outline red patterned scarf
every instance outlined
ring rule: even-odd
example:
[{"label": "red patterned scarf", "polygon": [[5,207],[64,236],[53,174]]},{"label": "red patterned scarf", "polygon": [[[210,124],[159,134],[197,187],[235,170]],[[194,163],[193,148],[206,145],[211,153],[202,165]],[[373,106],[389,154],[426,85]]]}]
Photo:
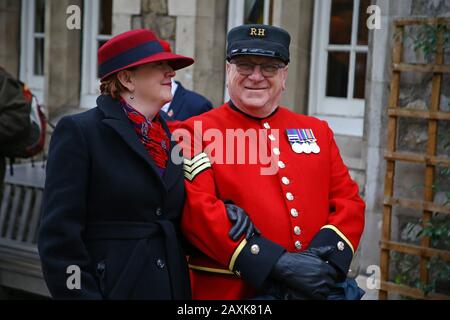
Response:
[{"label": "red patterned scarf", "polygon": [[168,151],[170,147],[170,140],[161,124],[161,119],[157,113],[153,120],[147,119],[145,116],[121,99],[121,104],[123,109],[133,125],[134,129],[140,140],[160,171],[161,176],[162,175],[167,166],[168,158]]}]

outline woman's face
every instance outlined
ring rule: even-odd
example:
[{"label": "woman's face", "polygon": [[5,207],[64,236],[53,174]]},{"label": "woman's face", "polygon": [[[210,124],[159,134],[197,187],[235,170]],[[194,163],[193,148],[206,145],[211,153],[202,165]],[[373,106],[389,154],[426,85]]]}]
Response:
[{"label": "woman's face", "polygon": [[130,72],[128,81],[125,85],[132,95],[140,102],[150,104],[155,104],[161,107],[166,103],[172,100],[171,88],[172,84],[171,78],[175,76],[175,73],[171,66],[165,61],[144,64],[129,72]]}]

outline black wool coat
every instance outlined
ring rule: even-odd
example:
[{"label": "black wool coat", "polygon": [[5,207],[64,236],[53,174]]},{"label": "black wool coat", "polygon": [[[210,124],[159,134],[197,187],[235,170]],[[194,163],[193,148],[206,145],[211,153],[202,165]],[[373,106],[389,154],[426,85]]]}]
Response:
[{"label": "black wool coat", "polygon": [[[155,164],[136,135],[129,120],[117,101],[103,94],[97,100],[97,107],[83,113],[64,117],[60,120],[52,137],[50,145],[38,243],[44,276],[53,298],[69,299],[190,299],[189,278],[179,223],[185,196],[183,180],[182,164],[176,164],[170,160],[162,178]],[[77,285],[77,269],[81,278]],[[169,135],[167,127],[163,121],[164,128]],[[176,145],[172,141],[170,151]]]}]

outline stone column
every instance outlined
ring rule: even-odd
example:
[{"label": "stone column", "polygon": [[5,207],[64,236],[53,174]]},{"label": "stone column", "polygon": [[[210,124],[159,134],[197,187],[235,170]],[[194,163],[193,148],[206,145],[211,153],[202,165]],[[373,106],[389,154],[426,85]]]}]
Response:
[{"label": "stone column", "polygon": [[20,45],[20,26],[21,8],[20,1],[10,0],[0,0],[0,65],[5,68],[8,72],[17,77],[19,73],[19,69],[20,53],[19,49]]},{"label": "stone column", "polygon": [[[410,12],[410,0],[394,2],[387,0],[378,0],[373,3],[381,8],[381,29],[369,31],[369,38],[368,67],[366,81],[366,100],[364,121],[363,152],[366,174],[365,194],[366,208],[366,226],[360,246],[360,273],[364,273],[370,265],[379,265],[380,255],[380,248],[379,243],[381,235],[381,230],[384,190],[384,182],[386,166],[384,155],[387,138],[387,108],[390,90],[391,73],[390,68],[394,35],[393,20],[400,16],[408,16]],[[396,230],[395,216],[394,216],[392,230]]]},{"label": "stone column", "polygon": [[282,104],[297,112],[306,114],[308,109],[307,103],[308,99],[309,84],[311,47],[311,41],[313,26],[314,1],[310,0],[274,0],[273,24],[281,27],[285,29],[290,33],[291,37],[290,53],[291,59],[289,66],[289,73],[287,83],[287,88],[282,97]]},{"label": "stone column", "polygon": [[193,57],[197,63],[190,67],[177,72],[177,78],[181,81],[184,86],[201,94],[209,98],[215,107],[223,103],[225,76],[224,68],[225,62],[226,28],[227,2],[222,0],[168,0],[168,12],[170,16],[176,16],[176,41],[174,50],[178,53]]},{"label": "stone column", "polygon": [[81,30],[69,30],[66,25],[67,16],[66,11],[68,6],[75,5],[82,6],[82,0],[47,0],[46,5],[45,47],[45,76],[44,93],[50,116],[63,113],[70,108],[77,108],[79,104],[80,87],[81,35]]},{"label": "stone column", "polygon": [[112,32],[114,36],[123,32],[131,30],[133,26],[132,26],[133,16],[140,14],[141,10],[141,0],[113,0],[113,21]]}]

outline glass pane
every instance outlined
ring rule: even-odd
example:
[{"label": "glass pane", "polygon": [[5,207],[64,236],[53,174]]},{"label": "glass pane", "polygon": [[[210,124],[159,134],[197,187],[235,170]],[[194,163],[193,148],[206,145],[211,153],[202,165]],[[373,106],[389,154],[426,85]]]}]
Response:
[{"label": "glass pane", "polygon": [[354,98],[359,99],[364,99],[365,97],[365,84],[366,70],[367,54],[365,53],[357,53],[356,56],[355,71],[354,84]]},{"label": "glass pane", "polygon": [[[97,52],[98,50],[101,46],[107,42],[107,40],[100,40],[99,42],[98,40],[98,43]],[[97,78],[99,78],[99,69],[97,64]]]},{"label": "glass pane", "polygon": [[44,33],[45,31],[45,0],[36,0],[35,5],[35,21],[34,32],[37,33]]},{"label": "glass pane", "polygon": [[112,33],[112,0],[102,0],[100,1],[99,14],[99,34],[102,35],[111,35]]},{"label": "glass pane", "polygon": [[45,75],[44,74],[44,39],[42,38],[35,38],[35,42],[34,63],[34,75],[41,76]]},{"label": "glass pane", "polygon": [[347,98],[348,77],[349,67],[349,52],[329,52],[328,58],[327,77],[327,81],[326,96],[333,97],[338,97]]},{"label": "glass pane", "polygon": [[264,23],[264,0],[245,0],[244,15],[244,23],[247,24],[260,24]]},{"label": "glass pane", "polygon": [[367,13],[367,9],[370,4],[370,0],[360,0],[359,16],[358,27],[358,31],[357,44],[360,45],[368,45],[368,29],[366,23],[367,20],[369,16]]},{"label": "glass pane", "polygon": [[330,27],[329,34],[330,44],[350,44],[351,42],[352,23],[353,15],[353,0],[333,0],[332,2],[330,22]]}]

